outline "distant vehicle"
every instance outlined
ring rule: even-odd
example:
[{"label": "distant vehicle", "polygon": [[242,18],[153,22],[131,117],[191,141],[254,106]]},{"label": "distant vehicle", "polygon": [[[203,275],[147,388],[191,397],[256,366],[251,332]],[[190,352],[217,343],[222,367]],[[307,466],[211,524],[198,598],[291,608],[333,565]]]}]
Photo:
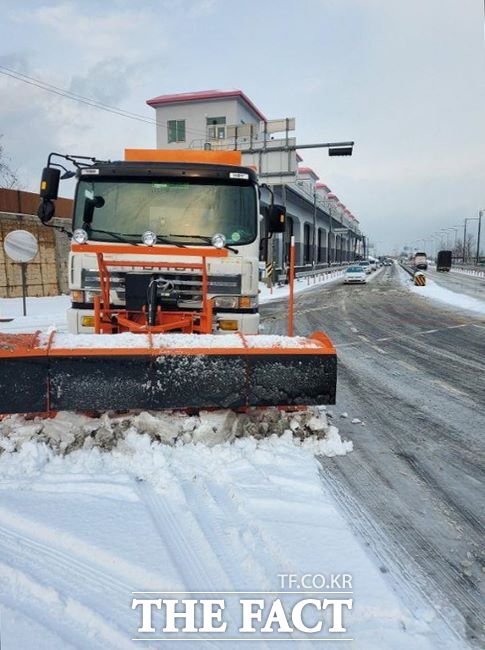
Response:
[{"label": "distant vehicle", "polygon": [[437,255],[437,261],[436,263],[437,271],[450,271],[452,264],[452,251],[446,250],[440,250]]},{"label": "distant vehicle", "polygon": [[385,260],[384,258],[383,265],[386,266],[392,266],[393,263],[391,259],[386,258]]},{"label": "distant vehicle", "polygon": [[357,283],[366,283],[366,277],[367,273],[361,265],[355,266],[355,265],[347,268],[344,275],[344,284]]},{"label": "distant vehicle", "polygon": [[369,261],[368,259],[371,269],[371,270],[376,271],[378,267],[378,261],[374,258],[369,257]]},{"label": "distant vehicle", "polygon": [[412,260],[412,264],[416,270],[427,270],[428,266],[427,261],[427,256],[425,252],[416,252]]},{"label": "distant vehicle", "polygon": [[361,260],[363,261],[359,261],[359,266],[363,268],[366,274],[370,274],[372,271],[373,270],[368,260]]}]

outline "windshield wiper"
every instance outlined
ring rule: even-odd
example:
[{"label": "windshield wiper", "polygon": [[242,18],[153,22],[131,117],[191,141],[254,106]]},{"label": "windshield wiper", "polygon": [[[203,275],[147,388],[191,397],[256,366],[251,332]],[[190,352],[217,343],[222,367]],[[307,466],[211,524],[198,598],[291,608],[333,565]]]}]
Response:
[{"label": "windshield wiper", "polygon": [[[88,224],[84,224],[87,228],[88,232],[90,232],[109,235],[120,241],[125,243],[132,244],[134,239],[140,239],[141,235],[137,234],[133,234],[119,233],[99,229],[91,228]],[[178,247],[185,248],[186,246],[178,242],[171,241],[158,235],[157,236],[157,241],[165,244],[174,245]]]},{"label": "windshield wiper", "polygon": [[[208,236],[197,235],[175,234],[169,234],[169,237],[178,237],[182,238],[183,237],[189,239],[197,239],[205,242],[212,245],[212,238]],[[239,254],[238,250],[232,247],[225,243],[225,248],[235,253],[235,254]]]}]

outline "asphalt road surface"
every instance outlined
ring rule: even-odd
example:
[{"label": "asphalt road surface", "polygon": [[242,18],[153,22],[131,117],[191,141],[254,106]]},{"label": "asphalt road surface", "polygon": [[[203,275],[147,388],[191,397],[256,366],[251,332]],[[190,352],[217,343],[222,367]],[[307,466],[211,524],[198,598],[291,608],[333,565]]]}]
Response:
[{"label": "asphalt road surface", "polygon": [[[484,644],[485,605],[483,600],[485,519],[485,317],[464,313],[436,302],[426,301],[407,290],[400,281],[398,266],[381,268],[369,284],[344,286],[340,281],[296,295],[295,334],[306,334],[323,329],[337,346],[339,365],[337,406],[329,408],[341,433],[354,441],[354,453],[342,458],[322,458],[322,479],[340,502],[350,522],[380,563],[381,571],[403,591],[411,583],[459,636],[456,648]],[[264,333],[286,333],[286,302],[277,301],[261,306]],[[451,273],[441,280],[452,290],[469,280]],[[350,423],[358,417],[365,425]],[[346,411],[348,418],[339,417]]]}]

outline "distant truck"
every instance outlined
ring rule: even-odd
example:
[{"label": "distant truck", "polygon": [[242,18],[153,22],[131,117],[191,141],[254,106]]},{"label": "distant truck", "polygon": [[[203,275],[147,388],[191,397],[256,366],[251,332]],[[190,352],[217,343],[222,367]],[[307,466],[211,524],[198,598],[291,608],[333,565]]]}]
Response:
[{"label": "distant truck", "polygon": [[412,262],[413,265],[416,270],[427,270],[428,265],[427,262],[427,256],[425,252],[416,252],[413,257]]},{"label": "distant truck", "polygon": [[437,261],[436,263],[437,271],[450,271],[452,264],[452,251],[446,250],[440,250],[437,255]]}]

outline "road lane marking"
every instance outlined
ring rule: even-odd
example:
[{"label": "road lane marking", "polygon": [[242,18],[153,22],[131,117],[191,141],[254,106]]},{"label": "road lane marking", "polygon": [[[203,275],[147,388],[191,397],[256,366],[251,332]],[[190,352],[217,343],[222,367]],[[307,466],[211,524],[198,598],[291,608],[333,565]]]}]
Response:
[{"label": "road lane marking", "polygon": [[365,342],[370,342],[370,341],[366,336],[359,334],[358,333],[358,337]]},{"label": "road lane marking", "polygon": [[386,355],[387,355],[387,352],[378,346],[376,345],[371,345],[372,348],[376,350],[380,353]]},{"label": "road lane marking", "polygon": [[474,327],[482,329],[485,329],[485,326],[480,325],[476,324],[473,324]]},{"label": "road lane marking", "polygon": [[418,369],[414,366],[402,360],[398,359],[396,361],[405,367],[409,370],[413,372],[418,372]]},{"label": "road lane marking", "polygon": [[435,333],[439,331],[438,329],[430,329],[432,330],[421,331],[420,334],[426,334]]},{"label": "road lane marking", "polygon": [[453,394],[457,394],[463,396],[467,396],[467,393],[464,392],[458,389],[453,386],[442,380],[432,380],[432,384],[433,383],[440,386],[446,390],[448,392]]}]

